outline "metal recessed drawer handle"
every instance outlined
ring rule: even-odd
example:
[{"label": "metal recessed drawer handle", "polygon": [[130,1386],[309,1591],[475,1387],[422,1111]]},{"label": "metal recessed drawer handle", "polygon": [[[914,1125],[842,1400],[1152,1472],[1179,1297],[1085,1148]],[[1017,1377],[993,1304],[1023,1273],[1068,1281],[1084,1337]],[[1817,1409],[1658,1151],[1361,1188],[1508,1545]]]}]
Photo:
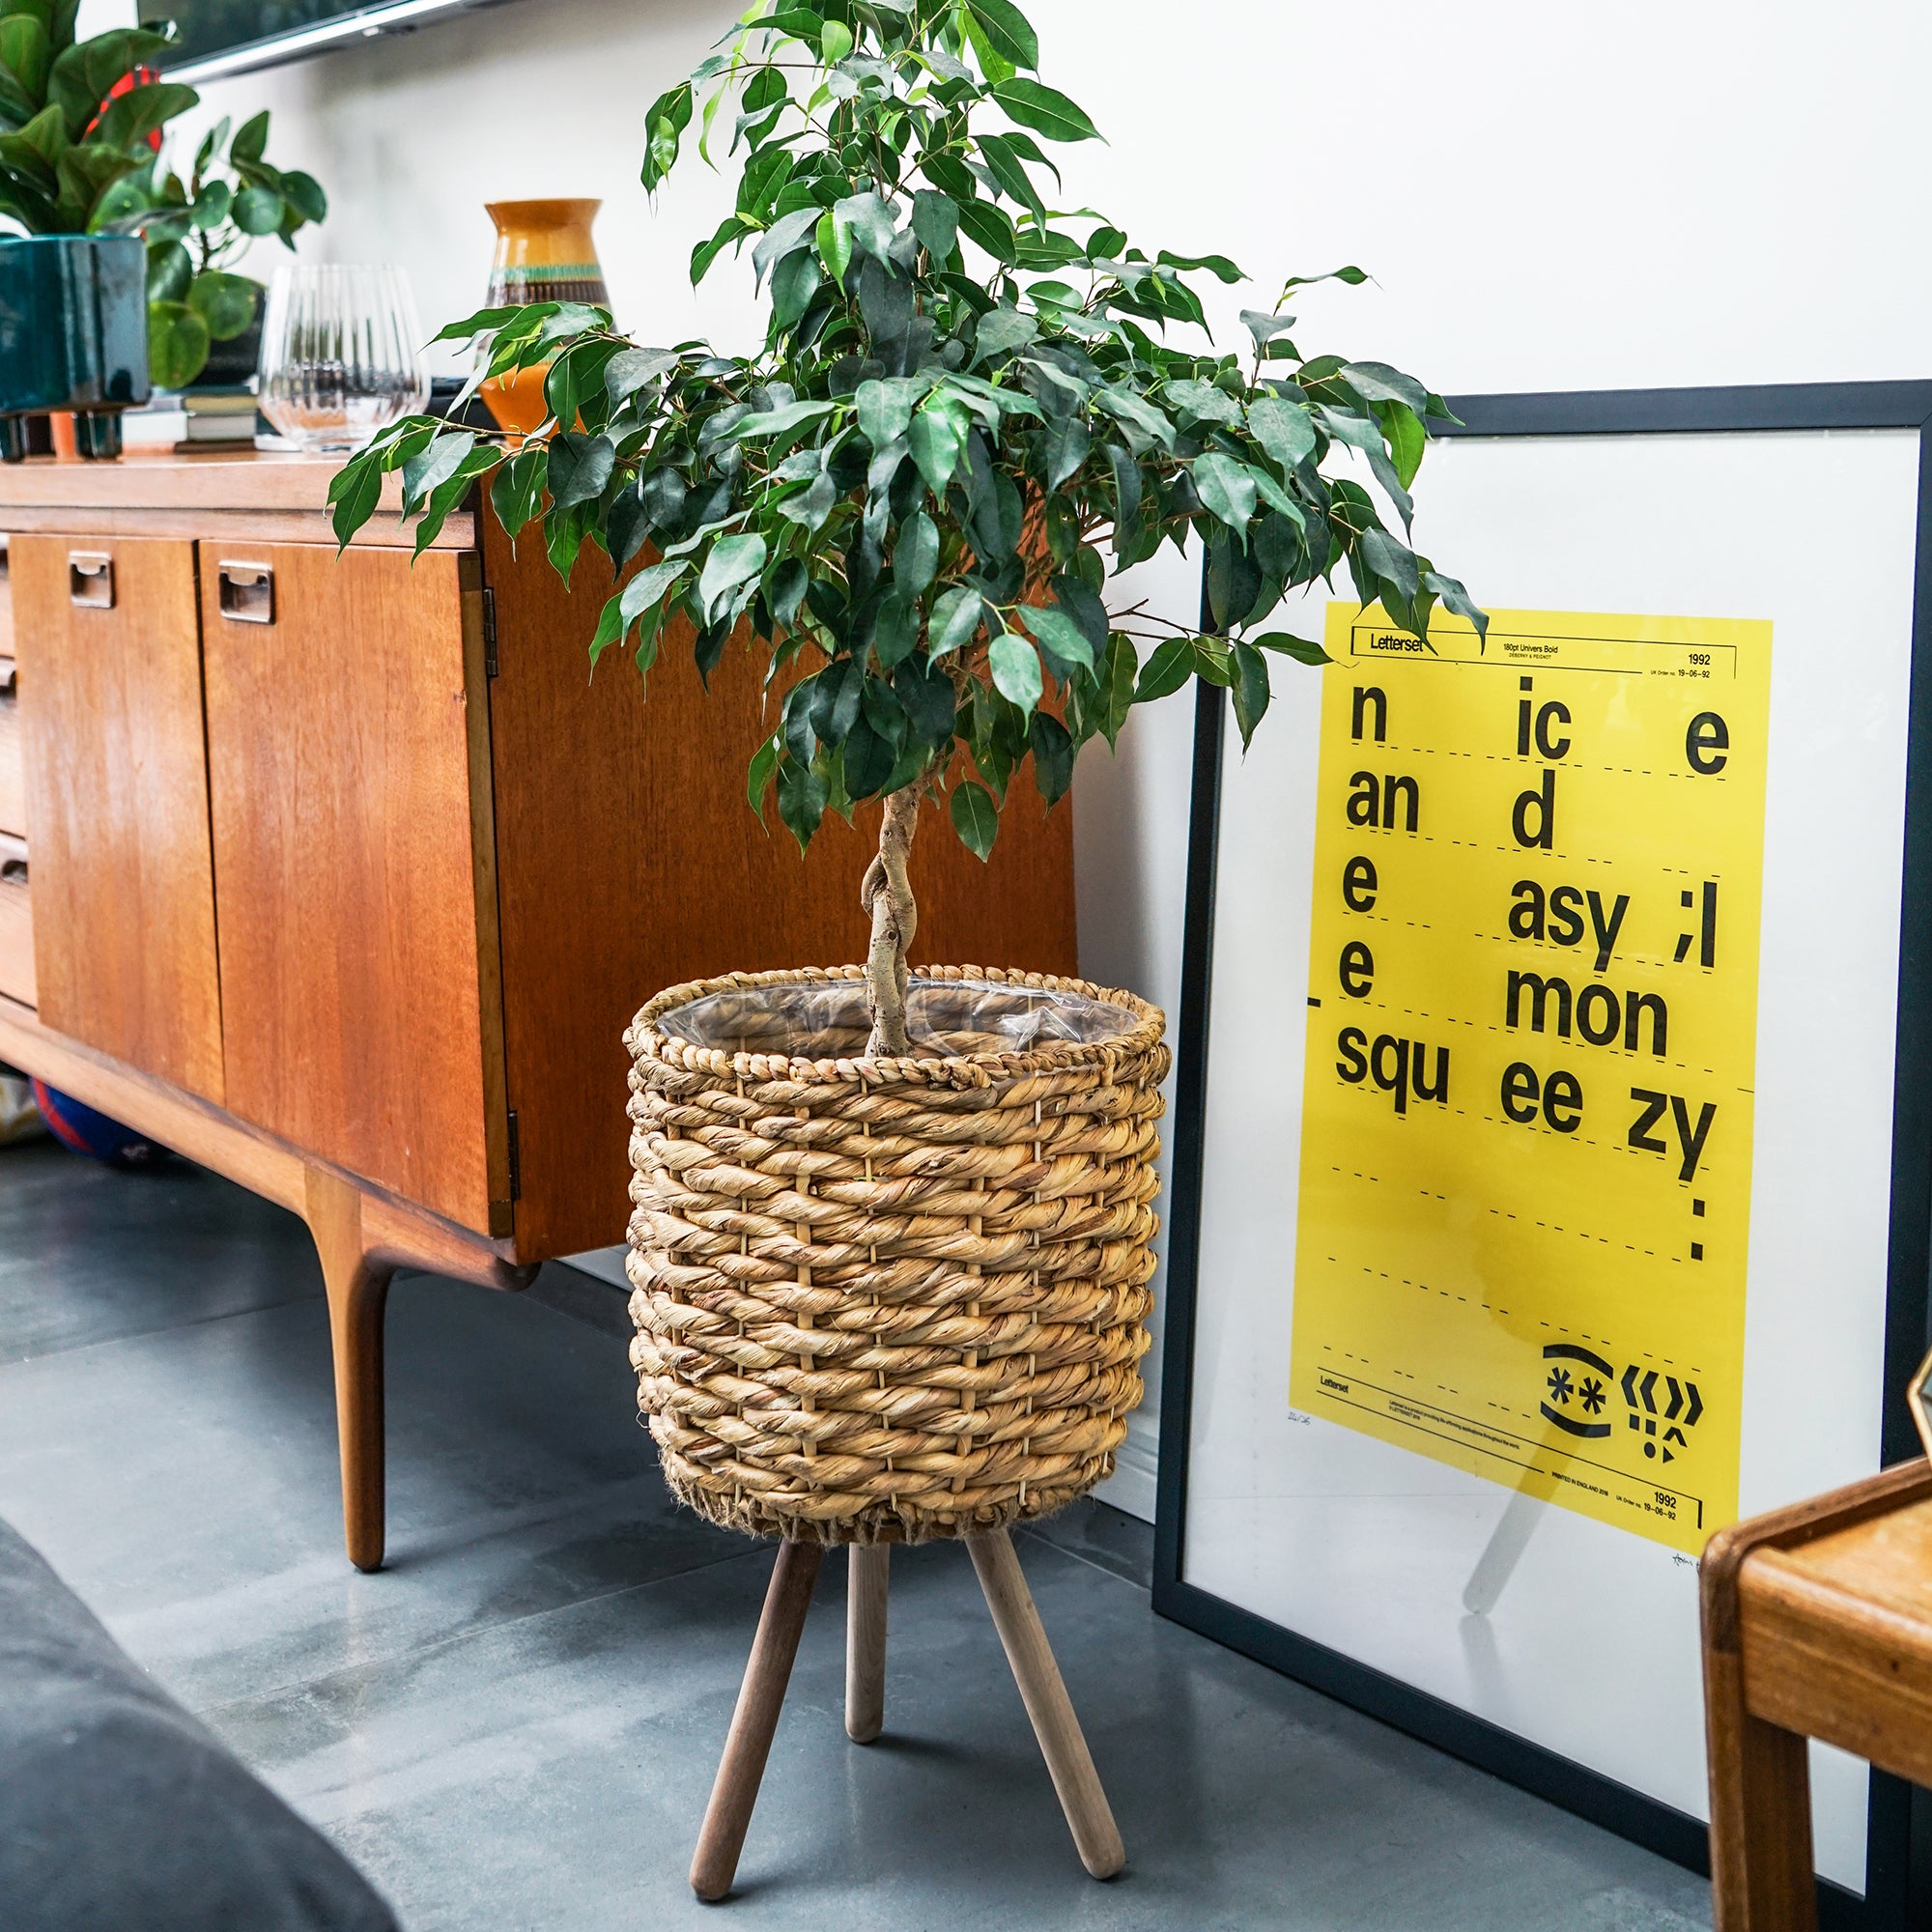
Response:
[{"label": "metal recessed drawer handle", "polygon": [[233,621],[270,624],[274,621],[273,569],[265,564],[224,560],[217,564],[217,597],[220,613]]},{"label": "metal recessed drawer handle", "polygon": [[93,609],[112,609],[115,601],[113,559],[108,554],[70,552],[69,564],[71,603],[77,607]]}]

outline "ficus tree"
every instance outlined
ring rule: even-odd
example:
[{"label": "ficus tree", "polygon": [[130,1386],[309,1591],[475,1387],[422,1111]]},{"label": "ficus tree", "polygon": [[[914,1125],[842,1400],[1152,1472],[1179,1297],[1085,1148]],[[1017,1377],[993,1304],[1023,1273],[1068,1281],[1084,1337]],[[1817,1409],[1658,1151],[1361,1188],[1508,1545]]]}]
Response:
[{"label": "ficus tree", "polygon": [[[1093,211],[1063,211],[1051,147],[1097,138],[1085,111],[1038,78],[1036,31],[1010,0],[759,0],[718,52],[650,107],[642,181],[655,190],[696,123],[700,154],[740,156],[736,209],[693,254],[694,282],[725,251],[748,252],[768,323],[755,354],[637,345],[600,309],[552,302],[484,310],[438,338],[479,341],[476,379],[544,365],[551,420],[523,442],[418,416],[396,422],[333,479],[335,528],[344,542],[375,510],[384,472],[399,469],[421,549],[486,472],[493,505],[512,536],[539,520],[551,561],[567,577],[585,541],[604,547],[621,575],[591,642],[592,659],[622,646],[646,672],[681,619],[705,676],[737,639],[767,660],[765,712],[750,753],[748,797],[808,845],[826,811],[883,797],[880,845],[861,889],[869,917],[870,1053],[905,1053],[906,961],[917,915],[905,869],[922,804],[942,804],[955,833],[982,860],[1023,769],[1050,806],[1067,790],[1077,751],[1097,733],[1113,743],[1130,710],[1200,678],[1229,690],[1244,745],[1269,706],[1269,657],[1320,663],[1321,648],[1270,624],[1287,591],[1347,568],[1357,591],[1421,638],[1436,606],[1485,623],[1463,589],[1406,543],[1412,482],[1441,399],[1392,367],[1296,349],[1291,278],[1273,307],[1243,313],[1248,342],[1239,355],[1215,349],[1194,279],[1244,280],[1225,257],[1149,254]],[[1106,601],[1107,578],[1191,538],[1205,553],[1210,626]]]}]

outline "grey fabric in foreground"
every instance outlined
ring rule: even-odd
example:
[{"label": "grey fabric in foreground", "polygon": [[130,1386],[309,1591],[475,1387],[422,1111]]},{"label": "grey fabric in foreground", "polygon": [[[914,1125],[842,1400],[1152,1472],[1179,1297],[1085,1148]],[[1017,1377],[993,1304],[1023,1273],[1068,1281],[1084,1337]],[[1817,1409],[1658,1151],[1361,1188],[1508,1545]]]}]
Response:
[{"label": "grey fabric in foreground", "polygon": [[343,1856],[143,1674],[32,1547],[0,1520],[0,1926],[21,1932],[397,1932],[391,1911]]}]

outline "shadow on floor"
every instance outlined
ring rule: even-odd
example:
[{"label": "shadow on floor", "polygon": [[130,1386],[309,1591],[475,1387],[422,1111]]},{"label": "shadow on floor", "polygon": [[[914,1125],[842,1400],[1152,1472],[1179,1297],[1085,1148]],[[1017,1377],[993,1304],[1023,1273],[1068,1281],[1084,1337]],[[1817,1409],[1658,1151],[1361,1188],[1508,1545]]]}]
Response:
[{"label": "shadow on floor", "polygon": [[[125,1177],[40,1145],[0,1151],[0,1511],[42,1548],[133,1654],[366,1867],[413,1931],[717,1926],[683,1880],[771,1562],[768,1549],[708,1527],[670,1504],[636,1417],[620,1293],[561,1269],[520,1297],[410,1276],[392,1290],[389,1320],[390,1569],[361,1577],[342,1559],[326,1316],[300,1223],[186,1163]],[[827,1562],[728,1916],[756,1926],[860,1932],[1055,1927],[1399,1932],[1687,1932],[1709,1924],[1708,1889],[1686,1873],[1151,1615],[1146,1525],[1092,1503],[1020,1538],[1021,1554],[1129,1847],[1128,1870],[1105,1887],[1083,1876],[964,1554],[953,1545],[895,1552],[886,1738],[862,1749],[842,1735],[842,1561]]]}]

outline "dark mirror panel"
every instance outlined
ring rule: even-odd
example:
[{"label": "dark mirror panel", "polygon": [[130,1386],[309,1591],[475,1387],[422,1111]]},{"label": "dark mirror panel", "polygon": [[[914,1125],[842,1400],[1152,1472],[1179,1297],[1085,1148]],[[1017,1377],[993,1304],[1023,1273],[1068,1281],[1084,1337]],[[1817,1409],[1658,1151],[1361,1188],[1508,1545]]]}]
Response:
[{"label": "dark mirror panel", "polygon": [[141,9],[142,24],[156,27],[173,18],[180,36],[180,52],[169,60],[170,67],[280,37],[351,15],[376,11],[369,0],[172,0],[172,5],[147,0]]}]

